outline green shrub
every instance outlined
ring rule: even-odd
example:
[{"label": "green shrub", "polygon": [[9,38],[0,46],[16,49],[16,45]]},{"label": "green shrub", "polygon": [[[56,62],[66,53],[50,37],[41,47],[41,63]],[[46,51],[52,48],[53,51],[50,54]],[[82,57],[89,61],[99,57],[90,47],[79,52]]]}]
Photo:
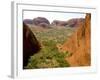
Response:
[{"label": "green shrub", "polygon": [[71,56],[73,54],[68,52],[60,53],[56,47],[57,44],[60,43],[58,44],[63,44],[67,39],[68,37],[69,39],[69,34],[72,34],[73,33],[73,29],[69,27],[65,28],[64,27],[60,29],[58,28],[52,27],[54,28],[49,29],[45,29],[44,31],[39,30],[41,29],[36,29],[33,27],[32,26],[33,30],[32,28],[33,33],[37,36],[36,37],[41,44],[42,44],[42,48],[39,52],[34,55],[30,57],[28,64],[26,67],[27,69],[40,68],[48,68],[63,67],[67,67],[71,66],[69,64],[65,59],[65,57]]},{"label": "green shrub", "polygon": [[51,48],[46,46],[44,49],[43,49],[38,53],[32,56],[31,57],[29,61],[29,64],[25,67],[30,69],[35,68],[49,68],[62,67],[69,67],[70,66],[66,60],[65,59],[66,55],[65,57],[65,54],[61,53],[60,54],[56,48]]}]

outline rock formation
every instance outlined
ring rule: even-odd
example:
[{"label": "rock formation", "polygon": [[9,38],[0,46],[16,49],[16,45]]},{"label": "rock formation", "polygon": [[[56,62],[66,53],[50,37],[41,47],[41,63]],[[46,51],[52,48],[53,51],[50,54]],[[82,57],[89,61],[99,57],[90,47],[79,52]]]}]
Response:
[{"label": "rock formation", "polygon": [[77,27],[81,22],[84,22],[84,18],[73,18],[67,21],[68,26],[67,24],[67,26],[73,27]]},{"label": "rock formation", "polygon": [[65,21],[55,20],[50,24],[53,26],[66,26],[68,24],[67,21]]},{"label": "rock formation", "polygon": [[22,21],[26,24],[33,24],[33,20],[31,19],[25,19]]},{"label": "rock formation", "polygon": [[33,19],[33,24],[37,26],[45,27],[49,27],[50,23],[49,20],[45,19],[47,18],[42,17],[38,17]]},{"label": "rock formation", "polygon": [[28,60],[30,57],[31,56],[36,53],[41,49],[41,46],[33,33],[25,23],[23,21],[23,67],[24,69],[26,65],[27,67],[28,61]]},{"label": "rock formation", "polygon": [[51,24],[53,26],[63,26],[76,27],[78,26],[80,22],[84,22],[84,18],[73,18],[67,21],[54,20]]},{"label": "rock formation", "polygon": [[75,32],[69,39],[70,40],[67,40],[64,44],[59,46],[58,50],[61,52],[67,52],[68,51],[70,53],[72,54],[68,57],[66,57],[66,60],[69,62],[70,66],[90,66],[91,64],[91,58],[90,45],[90,41],[91,43],[90,38],[90,28],[91,24],[90,26],[91,22],[91,14],[89,13],[87,13],[85,19],[85,21],[84,22],[80,22],[78,26],[76,31]]}]

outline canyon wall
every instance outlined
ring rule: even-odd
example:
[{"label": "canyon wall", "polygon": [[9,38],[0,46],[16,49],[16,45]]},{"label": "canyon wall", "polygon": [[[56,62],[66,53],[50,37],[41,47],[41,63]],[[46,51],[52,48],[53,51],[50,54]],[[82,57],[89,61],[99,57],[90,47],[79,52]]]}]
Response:
[{"label": "canyon wall", "polygon": [[76,31],[75,32],[69,39],[70,40],[68,40],[62,45],[61,46],[59,49],[60,52],[64,52],[68,51],[68,52],[72,54],[65,59],[69,62],[70,66],[74,66],[72,67],[77,66],[90,66],[91,64],[91,58],[90,45],[90,41],[91,43],[90,39],[90,35],[91,37],[90,32],[90,28],[91,24],[90,26],[91,20],[91,14],[90,13],[86,13],[85,20],[84,22],[80,22],[78,26]]},{"label": "canyon wall", "polygon": [[34,34],[31,30],[27,24],[23,23],[23,70],[25,67],[26,65],[27,67],[28,61],[30,57],[31,56],[35,54],[41,49],[41,45],[40,44],[36,38]]}]

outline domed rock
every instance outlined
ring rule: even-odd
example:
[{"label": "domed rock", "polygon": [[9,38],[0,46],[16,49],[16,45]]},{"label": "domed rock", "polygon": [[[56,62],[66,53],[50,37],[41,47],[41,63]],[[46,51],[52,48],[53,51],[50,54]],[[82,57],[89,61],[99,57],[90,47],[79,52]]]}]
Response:
[{"label": "domed rock", "polygon": [[80,23],[85,21],[85,19],[83,18],[73,18],[67,21],[68,26],[72,27],[76,27],[79,26]]},{"label": "domed rock", "polygon": [[51,24],[53,26],[64,26],[67,27],[65,26],[73,27],[77,27],[78,26],[80,22],[84,22],[84,18],[73,18],[71,19],[70,19],[67,21],[54,20]]},{"label": "domed rock", "polygon": [[44,27],[48,27],[50,24],[49,20],[45,19],[47,18],[42,17],[38,17],[33,19],[33,24],[37,26]]}]

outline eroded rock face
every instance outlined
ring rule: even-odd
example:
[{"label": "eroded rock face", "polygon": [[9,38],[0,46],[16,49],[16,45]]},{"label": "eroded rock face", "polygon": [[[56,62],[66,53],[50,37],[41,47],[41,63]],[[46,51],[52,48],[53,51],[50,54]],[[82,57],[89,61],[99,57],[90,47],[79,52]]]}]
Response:
[{"label": "eroded rock face", "polygon": [[78,28],[75,32],[69,39],[69,40],[64,43],[64,44],[59,47],[59,51],[62,52],[60,51],[65,52],[67,51],[72,54],[71,56],[67,57],[66,58],[67,61],[69,62],[70,66],[90,66],[91,62],[90,46],[90,41],[91,43],[90,38],[90,28],[91,24],[90,26],[91,20],[91,14],[87,13],[85,19],[85,21],[84,22],[80,22]]},{"label": "eroded rock face", "polygon": [[33,33],[28,26],[24,23],[23,24],[23,67],[24,69],[26,65],[27,67],[28,60],[30,57],[31,56],[37,53],[41,48],[41,46]]},{"label": "eroded rock face", "polygon": [[33,19],[33,24],[37,26],[46,27],[48,27],[50,24],[49,20],[45,19],[47,18],[42,17],[38,17]]}]

